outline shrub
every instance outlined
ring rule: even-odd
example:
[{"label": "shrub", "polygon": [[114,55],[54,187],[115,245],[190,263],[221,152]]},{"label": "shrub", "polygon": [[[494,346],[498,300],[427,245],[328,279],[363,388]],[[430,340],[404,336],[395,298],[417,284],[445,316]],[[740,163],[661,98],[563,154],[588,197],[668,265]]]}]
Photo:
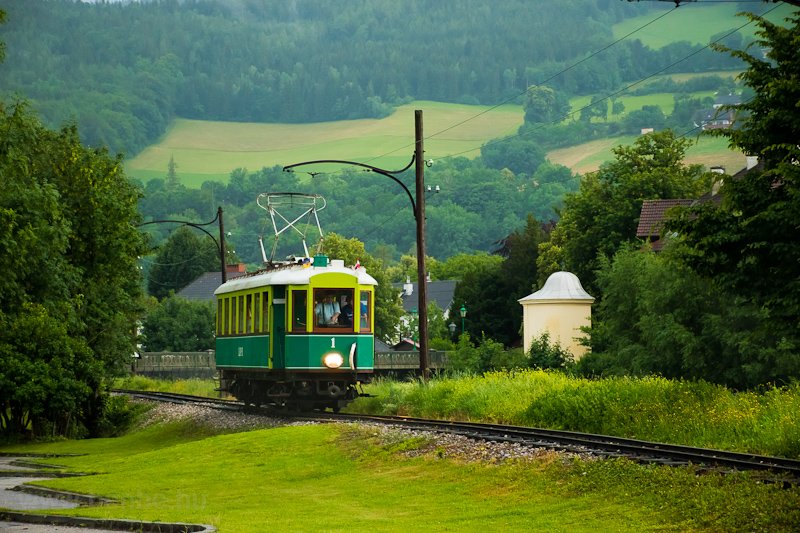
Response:
[{"label": "shrub", "polygon": [[550,343],[550,336],[548,332],[544,332],[541,336],[534,338],[528,351],[529,363],[530,367],[536,369],[564,369],[574,365],[574,356],[567,350],[561,347],[558,342],[554,343]]}]

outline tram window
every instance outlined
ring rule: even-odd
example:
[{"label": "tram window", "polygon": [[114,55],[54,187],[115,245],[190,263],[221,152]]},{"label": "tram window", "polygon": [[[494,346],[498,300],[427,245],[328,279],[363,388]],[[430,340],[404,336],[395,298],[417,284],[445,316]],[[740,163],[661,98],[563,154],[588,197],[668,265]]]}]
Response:
[{"label": "tram window", "polygon": [[353,289],[314,289],[314,323],[316,328],[352,328]]},{"label": "tram window", "polygon": [[253,295],[249,294],[245,296],[245,305],[244,309],[245,321],[245,326],[244,333],[248,333],[248,334],[253,332]]},{"label": "tram window", "polygon": [[217,308],[216,312],[217,316],[216,321],[216,331],[217,335],[223,335],[223,300],[218,298],[217,303]]},{"label": "tram window", "polygon": [[256,292],[253,296],[253,333],[261,333],[261,294]]},{"label": "tram window", "polygon": [[371,298],[372,294],[369,292],[360,292],[359,318],[360,328],[358,329],[362,332],[367,332],[371,331],[371,318],[370,314],[371,306]]},{"label": "tram window", "polygon": [[240,334],[244,332],[244,321],[245,317],[244,300],[244,296],[239,296],[237,304],[237,324],[236,333],[240,333]]},{"label": "tram window", "polygon": [[269,293],[264,291],[261,295],[261,332],[265,332],[265,333],[269,331]]},{"label": "tram window", "polygon": [[230,332],[230,298],[224,298],[224,309],[222,327],[222,334],[227,336]]},{"label": "tram window", "polygon": [[304,290],[296,290],[292,292],[292,312],[293,316],[292,323],[292,331],[305,331],[306,327],[306,314],[307,292]]}]

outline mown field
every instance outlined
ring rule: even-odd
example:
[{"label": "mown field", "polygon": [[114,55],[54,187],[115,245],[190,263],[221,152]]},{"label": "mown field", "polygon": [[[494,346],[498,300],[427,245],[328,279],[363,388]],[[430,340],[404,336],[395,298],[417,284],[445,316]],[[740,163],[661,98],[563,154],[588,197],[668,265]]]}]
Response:
[{"label": "mown field", "polygon": [[[621,145],[630,145],[635,140],[635,136],[619,136],[621,137],[606,138],[548,152],[547,156],[551,161],[568,167],[577,173],[585,173],[597,170],[602,163],[613,159],[612,148]],[[707,167],[718,166],[724,167],[728,173],[732,174],[745,167],[746,159],[743,153],[728,148],[727,140],[721,138],[699,137],[695,134],[686,138],[695,141],[694,145],[687,150],[687,156],[684,161],[688,164],[701,164]]]},{"label": "mown field", "polygon": [[415,109],[423,110],[425,158],[436,158],[457,153],[469,158],[479,155],[481,145],[492,139],[514,134],[523,121],[521,106],[505,105],[489,111],[489,107],[419,101],[399,107],[391,116],[381,119],[368,119],[310,124],[263,124],[176,120],[160,143],[147,149],[126,164],[127,174],[145,181],[165,174],[170,157],[174,157],[183,184],[198,187],[205,180],[227,181],[230,171],[239,167],[255,170],[276,165],[283,166],[308,160],[331,159],[366,162],[379,167],[392,170],[406,167],[414,153]]},{"label": "mown field", "polygon": [[[250,170],[311,160],[334,159],[367,162],[379,167],[394,170],[405,166],[413,155],[414,109],[423,109],[424,115],[425,157],[435,159],[455,154],[472,158],[479,155],[481,145],[493,139],[515,134],[523,119],[522,106],[509,104],[491,110],[487,107],[429,102],[415,102],[398,108],[391,116],[384,118],[312,124],[251,124],[177,119],[163,139],[126,163],[126,173],[143,181],[165,177],[170,156],[174,158],[181,182],[190,187],[198,187],[206,180],[226,182],[232,169],[245,168]],[[633,137],[620,137],[596,141],[554,151],[548,154],[551,160],[569,167],[576,172],[594,171],[602,162],[613,158],[610,148],[619,144],[632,142]],[[731,153],[721,141],[704,139],[696,150],[690,151],[690,161],[710,165],[723,165],[738,170],[737,154]],[[629,113],[646,105],[659,105],[666,115],[672,112],[673,103],[672,94],[661,93],[647,96],[622,95],[617,98]],[[589,96],[571,100],[572,109],[579,109],[589,101]],[[707,96],[711,93],[697,93],[697,96]],[[326,170],[322,165],[314,170]]]},{"label": "mown field", "polygon": [[[800,488],[760,482],[756,474],[719,475],[688,468],[642,465],[623,460],[588,460],[545,453],[532,460],[500,463],[470,462],[448,454],[425,438],[396,433],[385,435],[367,427],[323,425],[281,427],[229,433],[189,419],[142,426],[119,438],[0,446],[2,452],[74,453],[82,456],[47,458],[79,472],[97,472],[90,476],[36,482],[47,486],[116,498],[120,504],[56,511],[63,514],[214,524],[222,532],[295,531],[795,531],[800,525]],[[628,419],[690,433],[699,431],[700,410],[714,427],[723,419],[752,437],[792,423],[800,401],[797,387],[758,394],[735,394],[720,387],[655,379],[586,381],[540,372],[523,372],[406,383],[383,382],[369,390],[379,396],[354,403],[354,408],[433,416],[448,414],[490,420],[526,413],[526,417],[558,417],[591,426],[612,420],[624,427]],[[798,441],[796,429],[785,437]]]}]

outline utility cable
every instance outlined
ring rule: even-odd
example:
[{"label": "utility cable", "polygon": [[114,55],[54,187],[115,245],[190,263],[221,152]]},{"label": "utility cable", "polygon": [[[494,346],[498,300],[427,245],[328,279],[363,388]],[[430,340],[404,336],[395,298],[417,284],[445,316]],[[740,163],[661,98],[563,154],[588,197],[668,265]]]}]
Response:
[{"label": "utility cable", "polygon": [[[707,49],[712,45],[717,43],[752,23],[752,21],[748,21],[704,46],[658,70],[624,87],[586,105],[580,108],[563,115],[560,119],[547,123],[543,123],[529,129],[522,133],[488,142],[481,146],[490,146],[518,138],[523,138],[533,132],[548,126],[558,124],[562,122],[566,119],[596,104],[610,99],[664,72]],[[465,154],[473,151],[477,148],[473,148],[438,158],[439,160],[443,160]],[[779,7],[779,4],[762,13],[760,16],[763,17]]]}]

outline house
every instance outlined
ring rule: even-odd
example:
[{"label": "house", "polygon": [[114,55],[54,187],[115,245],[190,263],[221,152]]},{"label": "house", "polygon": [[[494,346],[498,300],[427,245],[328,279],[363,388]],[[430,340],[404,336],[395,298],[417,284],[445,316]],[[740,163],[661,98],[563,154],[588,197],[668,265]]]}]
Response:
[{"label": "house", "polygon": [[637,238],[650,241],[653,251],[657,252],[661,250],[665,242],[661,237],[663,226],[667,211],[672,208],[678,206],[687,207],[693,204],[696,200],[688,199],[659,199],[657,200],[645,200],[642,206],[636,234]]},{"label": "house", "polygon": [[[453,280],[431,281],[427,281],[427,294],[428,302],[434,302],[443,311],[445,320],[449,315],[449,311],[453,301],[457,281]],[[401,296],[404,310],[408,314],[418,309],[418,284],[407,279],[405,283],[397,283],[393,284],[394,287],[401,290]]]},{"label": "house", "polygon": [[[663,249],[666,240],[662,234],[663,226],[669,209],[678,206],[684,207],[711,202],[721,202],[721,197],[717,192],[721,181],[714,184],[714,188],[708,193],[697,199],[667,199],[645,200],[642,206],[636,236],[651,243],[653,251],[657,252]],[[746,167],[729,178],[737,180],[752,170],[763,168],[763,162],[759,162],[758,158],[754,156],[748,156],[746,160]],[[712,172],[724,174],[724,167],[712,167]]]},{"label": "house", "polygon": [[[215,272],[207,272],[201,275],[188,285],[179,291],[176,295],[190,300],[199,301],[214,301],[214,292],[221,284],[221,280],[220,271]],[[247,273],[243,263],[233,265],[227,265],[226,270],[227,280],[239,277]]]},{"label": "house", "polygon": [[695,120],[695,125],[702,127],[703,131],[728,128],[732,126],[735,118],[735,111],[728,106],[736,106],[742,103],[739,95],[730,93],[726,95],[718,95],[711,109],[702,110],[699,117],[699,125]]},{"label": "house", "polygon": [[419,351],[419,343],[412,339],[406,338],[402,338],[399,342],[392,346],[391,351]]}]

